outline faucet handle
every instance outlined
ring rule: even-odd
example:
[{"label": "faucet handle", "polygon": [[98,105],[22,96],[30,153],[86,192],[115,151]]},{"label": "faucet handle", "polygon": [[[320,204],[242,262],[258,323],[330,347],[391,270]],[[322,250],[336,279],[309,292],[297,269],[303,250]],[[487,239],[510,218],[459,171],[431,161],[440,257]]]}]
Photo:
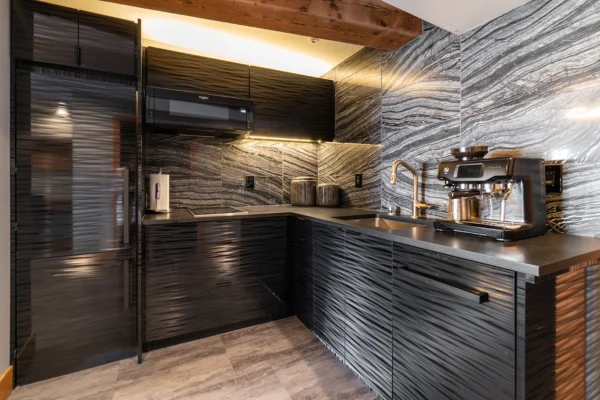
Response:
[{"label": "faucet handle", "polygon": [[416,203],[415,207],[418,209],[433,209],[437,207],[438,206],[424,203]]}]

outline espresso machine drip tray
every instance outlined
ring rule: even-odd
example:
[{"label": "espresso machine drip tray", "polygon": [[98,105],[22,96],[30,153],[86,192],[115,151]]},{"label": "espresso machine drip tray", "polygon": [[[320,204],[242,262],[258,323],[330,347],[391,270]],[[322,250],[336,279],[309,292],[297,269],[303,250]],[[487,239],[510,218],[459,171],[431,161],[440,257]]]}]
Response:
[{"label": "espresso machine drip tray", "polygon": [[459,222],[439,220],[434,222],[434,228],[439,231],[462,233],[472,235],[490,238],[506,242],[520,240],[526,238],[531,237],[531,232],[532,226],[528,224],[497,223],[486,221],[485,223],[468,221]]}]

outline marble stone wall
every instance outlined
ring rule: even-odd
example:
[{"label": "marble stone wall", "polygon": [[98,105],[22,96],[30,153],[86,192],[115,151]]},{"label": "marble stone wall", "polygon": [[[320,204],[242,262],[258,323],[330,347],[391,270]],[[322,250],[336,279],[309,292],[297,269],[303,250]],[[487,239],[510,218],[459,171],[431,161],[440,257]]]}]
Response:
[{"label": "marble stone wall", "polygon": [[[424,195],[421,200],[439,207],[429,213],[438,216],[446,215],[447,203],[446,191],[435,177],[437,162],[449,156],[450,146],[481,144],[490,146],[492,156],[511,155],[538,157],[565,161],[564,194],[548,196],[549,216],[553,222],[564,223],[569,233],[600,237],[600,198],[597,183],[600,179],[600,20],[600,2],[593,0],[534,0],[460,37],[425,22],[423,35],[394,52],[364,51],[337,67],[329,75],[335,79],[349,75],[340,72],[353,65],[370,65],[375,60],[381,60],[382,83],[381,102],[381,201],[383,207],[398,203],[405,213],[410,211],[412,179],[406,171],[401,172],[397,186],[389,183],[391,163],[396,159],[403,159],[418,169]],[[373,117],[367,114],[366,121]]]},{"label": "marble stone wall", "polygon": [[[241,141],[230,143],[221,143],[201,138],[154,134],[147,135],[146,156],[146,173],[155,173],[162,168],[163,173],[170,175],[170,202],[172,208],[188,208],[223,205],[232,206],[274,205],[290,203],[290,180],[296,176],[317,176],[318,170],[317,144],[309,143],[291,143],[264,141]],[[245,176],[255,176],[255,189],[245,189]]]},{"label": "marble stone wall", "polygon": [[[290,204],[290,187],[292,178],[299,176],[318,176],[320,182],[340,184],[341,190],[341,202],[343,206],[376,209],[380,208],[380,165],[381,157],[380,146],[326,143],[321,144],[296,142],[252,141],[247,140],[230,143],[221,143],[212,139],[153,134],[146,137],[146,174],[155,173],[162,169],[163,173],[170,175],[170,201],[172,209],[222,205],[235,206]],[[363,188],[354,188],[354,173],[363,173]],[[255,176],[255,189],[245,189],[245,176]]]}]

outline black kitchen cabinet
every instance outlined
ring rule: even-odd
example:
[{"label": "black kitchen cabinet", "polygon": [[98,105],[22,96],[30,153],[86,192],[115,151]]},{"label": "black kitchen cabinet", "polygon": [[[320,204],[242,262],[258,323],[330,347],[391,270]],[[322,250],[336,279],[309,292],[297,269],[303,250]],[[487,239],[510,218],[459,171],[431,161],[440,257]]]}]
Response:
[{"label": "black kitchen cabinet", "polygon": [[134,292],[136,275],[133,267],[135,240],[130,228],[135,225],[136,136],[135,125],[135,84],[121,84],[104,77],[100,80],[86,79],[78,72],[60,71],[44,67],[24,67],[15,73],[16,103],[15,145],[16,165],[15,183],[16,249],[15,289],[16,325],[16,375],[18,384],[29,383],[135,355],[135,311]]},{"label": "black kitchen cabinet", "polygon": [[47,63],[70,67],[77,67],[100,71],[131,75],[136,75],[136,63],[137,25],[133,22],[90,13],[30,0],[14,0],[13,4],[12,33],[12,58]]},{"label": "black kitchen cabinet", "polygon": [[512,272],[394,243],[393,298],[393,398],[405,400],[415,399],[515,399],[515,274]]},{"label": "black kitchen cabinet", "polygon": [[392,242],[353,232],[348,230],[345,235],[345,268],[346,272],[345,291],[345,357],[347,365],[370,386],[380,399],[392,399]]},{"label": "black kitchen cabinet", "polygon": [[193,92],[206,95],[215,95],[245,99],[249,99],[249,66],[215,59],[150,47],[146,51],[147,84],[151,86]]},{"label": "black kitchen cabinet", "polygon": [[85,369],[131,357],[136,354],[135,293],[135,275],[134,262],[121,252],[105,252],[66,257],[46,258],[18,262],[16,295],[18,311],[17,328],[17,345],[20,350],[17,360],[17,380],[21,385]]},{"label": "black kitchen cabinet", "polygon": [[146,342],[159,342],[167,339],[176,340],[209,335],[286,316],[288,308],[287,292],[288,278],[286,267],[286,235],[287,225],[285,217],[255,220],[235,220],[147,227],[145,231],[146,303]]},{"label": "black kitchen cabinet", "polygon": [[258,318],[264,316],[269,320],[278,319],[290,315],[292,310],[291,297],[292,272],[287,263],[287,217],[277,217],[275,218],[245,219],[241,220],[240,257],[239,274],[244,278],[243,284],[247,285],[247,290],[251,292],[260,314]]},{"label": "black kitchen cabinet", "polygon": [[295,314],[309,329],[313,330],[313,222],[304,218],[296,217],[294,221],[292,240],[293,240],[293,255],[292,259],[293,267],[293,305]]},{"label": "black kitchen cabinet", "polygon": [[345,232],[340,229],[320,224],[314,224],[314,317],[313,328],[314,332],[339,358],[344,359],[345,355],[346,313],[346,285],[347,279],[345,249]]},{"label": "black kitchen cabinet", "polygon": [[[16,86],[19,95],[16,102],[16,145],[17,173],[15,185],[17,198],[16,213],[19,228],[17,232],[18,255],[21,260],[92,253],[132,246],[131,222],[134,194],[132,190],[136,168],[135,86],[84,79],[61,71],[34,68],[30,71],[17,71]],[[129,220],[123,220],[128,214]]]},{"label": "black kitchen cabinet", "polygon": [[136,34],[137,28],[136,24],[125,20],[84,12],[79,12],[79,29],[80,67],[102,71],[132,75],[136,75],[136,50]]},{"label": "black kitchen cabinet", "polygon": [[13,0],[12,37],[12,57],[16,59],[23,59],[74,67],[78,66],[78,10],[57,6],[51,4],[27,0]]},{"label": "black kitchen cabinet", "polygon": [[277,137],[331,141],[334,137],[334,95],[333,82],[329,80],[272,70],[253,66],[250,70],[250,90],[251,98],[254,103],[254,135]]}]

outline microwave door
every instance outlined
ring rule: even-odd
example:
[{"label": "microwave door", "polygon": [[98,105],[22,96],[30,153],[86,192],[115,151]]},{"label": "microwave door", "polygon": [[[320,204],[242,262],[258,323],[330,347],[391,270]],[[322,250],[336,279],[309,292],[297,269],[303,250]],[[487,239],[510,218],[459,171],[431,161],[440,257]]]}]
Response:
[{"label": "microwave door", "polygon": [[249,131],[249,121],[251,121],[251,108],[243,105],[229,104],[222,102],[212,102],[193,101],[181,99],[158,97],[153,98],[153,107],[151,119],[153,123],[159,124],[185,126],[192,128],[205,129],[217,129],[243,131]]}]

